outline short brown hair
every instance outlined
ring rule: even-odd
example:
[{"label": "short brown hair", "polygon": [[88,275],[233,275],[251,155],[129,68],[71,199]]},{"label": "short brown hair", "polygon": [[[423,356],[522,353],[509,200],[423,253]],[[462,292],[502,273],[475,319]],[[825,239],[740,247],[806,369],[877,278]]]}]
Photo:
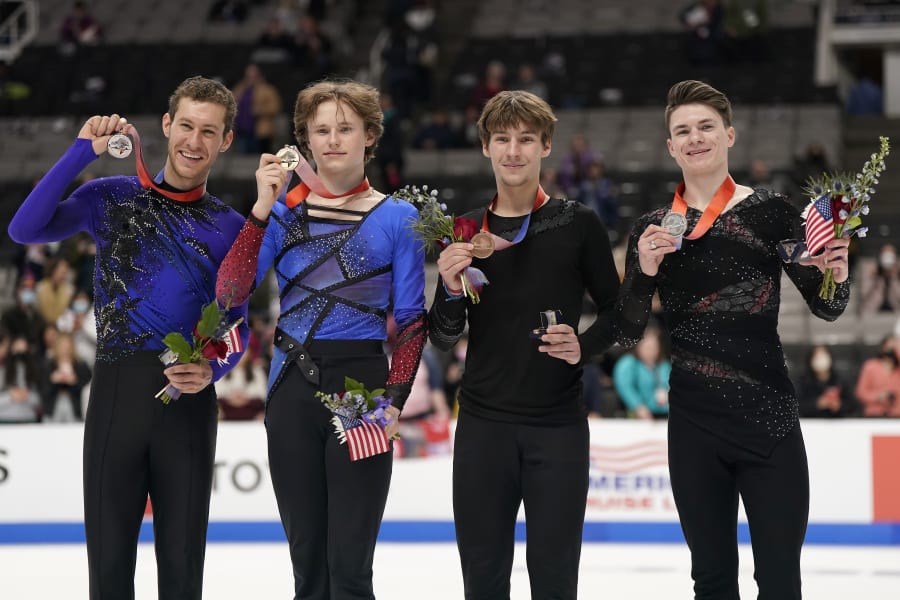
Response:
[{"label": "short brown hair", "polygon": [[665,113],[666,127],[669,128],[671,114],[682,105],[693,104],[703,104],[715,110],[721,117],[725,127],[730,127],[732,123],[732,109],[730,101],[724,93],[703,82],[695,80],[686,80],[675,84],[669,89]]},{"label": "short brown hair", "polygon": [[366,148],[364,156],[366,163],[374,157],[377,144],[384,131],[383,114],[380,103],[378,90],[371,86],[352,80],[327,80],[314,83],[299,92],[296,100],[293,120],[295,137],[299,145],[299,149],[307,159],[312,158],[309,146],[308,121],[314,117],[319,105],[328,101],[335,101],[338,105],[344,104],[353,110],[363,120],[365,131],[371,131],[375,139],[374,143]]},{"label": "short brown hair", "polygon": [[552,108],[541,98],[527,91],[516,90],[514,91],[501,91],[490,99],[486,104],[477,123],[479,136],[484,146],[488,145],[492,133],[522,124],[526,124],[535,128],[540,132],[541,142],[545,145],[551,141],[557,119],[553,113]]},{"label": "short brown hair", "polygon": [[170,96],[168,112],[170,119],[174,121],[176,111],[182,98],[188,98],[197,102],[207,102],[219,104],[225,108],[224,127],[223,136],[233,129],[236,112],[236,102],[232,93],[222,84],[214,80],[199,76],[194,76],[182,81]]}]

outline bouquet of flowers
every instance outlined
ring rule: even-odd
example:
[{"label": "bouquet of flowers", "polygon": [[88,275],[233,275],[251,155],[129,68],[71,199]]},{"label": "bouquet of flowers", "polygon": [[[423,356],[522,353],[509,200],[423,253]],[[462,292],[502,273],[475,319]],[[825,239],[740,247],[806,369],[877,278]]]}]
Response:
[{"label": "bouquet of flowers", "polygon": [[[166,367],[176,363],[196,363],[216,360],[221,364],[226,364],[229,354],[242,351],[242,344],[237,329],[243,318],[230,323],[227,320],[227,308],[222,310],[215,299],[203,308],[201,318],[194,327],[192,334],[192,341],[188,342],[180,332],[171,332],[164,337],[163,342],[168,349],[160,355],[160,359]],[[182,392],[168,383],[156,396],[165,404],[180,397]]]},{"label": "bouquet of flowers", "polygon": [[[392,194],[393,198],[406,200],[418,209],[419,215],[417,219],[413,220],[410,226],[417,236],[426,245],[426,250],[433,252],[455,242],[471,242],[473,237],[480,232],[480,225],[474,220],[445,214],[446,204],[438,202],[438,189],[429,189],[427,184],[420,189],[415,186],[406,186]],[[465,269],[461,277],[461,284],[463,295],[471,299],[472,303],[478,303],[484,286],[489,283],[485,275],[480,269],[470,266]]]},{"label": "bouquet of flowers", "polygon": [[[806,193],[812,200],[803,213],[806,237],[806,249],[810,256],[814,255],[832,239],[850,238],[855,235],[861,238],[866,236],[868,228],[862,226],[862,216],[870,214],[868,203],[875,191],[879,175],[885,170],[885,158],[889,153],[889,138],[881,136],[880,141],[880,148],[877,153],[873,153],[860,172],[855,175],[845,174],[826,174],[809,182]],[[836,286],[831,267],[825,270],[823,282],[819,292],[820,298],[830,300],[834,298]]]},{"label": "bouquet of flowers", "polygon": [[385,388],[366,390],[362,383],[349,377],[345,377],[345,392],[328,394],[319,391],[315,394],[334,415],[332,422],[341,444],[347,444],[352,462],[389,451],[390,447],[383,429],[394,420],[384,412],[391,404],[390,399],[384,397]]}]

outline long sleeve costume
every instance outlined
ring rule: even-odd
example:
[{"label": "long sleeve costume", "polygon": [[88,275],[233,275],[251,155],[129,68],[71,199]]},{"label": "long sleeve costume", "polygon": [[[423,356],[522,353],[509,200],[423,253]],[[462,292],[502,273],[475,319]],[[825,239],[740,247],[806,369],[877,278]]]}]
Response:
[{"label": "long sleeve costume", "polygon": [[[214,299],[217,270],[243,223],[241,215],[207,193],[192,201],[178,201],[140,183],[138,177],[108,177],[87,182],[62,201],[63,194],[79,172],[96,158],[90,140],[78,139],[31,191],[10,223],[9,234],[18,243],[58,241],[83,230],[91,234],[97,246],[94,286],[97,350],[84,436],[84,503],[91,600],[113,600],[134,597],[134,558],[148,494],[152,503],[160,598],[200,599],[202,591],[203,567],[216,437],[216,401],[213,385],[165,404],[153,396],[167,383],[159,355],[165,348],[163,337],[177,331],[189,339],[203,307]],[[211,362],[213,382],[238,363],[241,353],[234,353],[225,365]],[[246,304],[232,304],[228,311],[230,321],[246,315]],[[246,323],[238,329],[244,346],[249,335]],[[174,191],[158,177],[162,190]]]},{"label": "long sleeve costume", "polygon": [[[636,221],[629,241],[625,277],[618,307],[619,339],[634,344],[641,337],[649,315],[653,293],[658,290],[671,343],[672,366],[669,395],[668,446],[670,480],[683,531],[692,555],[695,598],[705,599],[738,597],[737,515],[738,495],[743,501],[751,528],[756,577],[761,597],[801,598],[800,555],[808,518],[809,495],[808,466],[799,420],[796,394],[788,373],[777,331],[782,271],[786,272],[816,316],[833,321],[843,312],[849,297],[849,282],[839,283],[833,300],[824,300],[817,295],[824,276],[817,268],[782,262],[777,252],[778,241],[799,238],[800,213],[781,196],[760,188],[717,218],[710,229],[697,240],[684,239],[679,251],[665,255],[655,277],[640,271],[637,243],[648,224],[658,224],[669,209],[661,207]],[[688,231],[692,231],[702,213],[689,207],[686,214]]]}]

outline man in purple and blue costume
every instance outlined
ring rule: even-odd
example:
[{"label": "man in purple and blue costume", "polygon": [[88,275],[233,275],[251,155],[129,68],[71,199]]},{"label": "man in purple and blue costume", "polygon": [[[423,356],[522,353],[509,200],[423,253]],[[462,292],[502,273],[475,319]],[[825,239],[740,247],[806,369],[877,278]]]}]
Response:
[{"label": "man in purple and blue costume", "polygon": [[[98,336],[96,364],[86,419],[84,443],[84,499],[91,600],[133,598],[137,542],[148,494],[153,507],[159,598],[169,600],[200,599],[216,437],[217,407],[213,383],[240,360],[234,353],[225,364],[182,364],[165,368],[159,357],[166,334],[180,331],[188,340],[203,308],[214,299],[218,268],[245,219],[206,191],[207,177],[219,153],[226,151],[232,142],[235,101],[227,88],[211,80],[195,76],[182,82],[171,96],[168,112],[162,116],[162,128],[169,142],[164,170],[153,180],[148,176],[138,153],[138,177],[111,177],[92,180],[63,199],[66,188],[86,166],[105,152],[111,136],[131,127],[119,115],[93,116],[86,121],[73,144],[28,196],[9,225],[9,236],[19,244],[58,241],[85,230],[96,240],[95,308]],[[168,383],[181,392],[180,398],[166,404],[153,396]],[[228,309],[229,322],[247,314],[245,304]],[[249,334],[244,324],[239,329],[243,343]]]}]

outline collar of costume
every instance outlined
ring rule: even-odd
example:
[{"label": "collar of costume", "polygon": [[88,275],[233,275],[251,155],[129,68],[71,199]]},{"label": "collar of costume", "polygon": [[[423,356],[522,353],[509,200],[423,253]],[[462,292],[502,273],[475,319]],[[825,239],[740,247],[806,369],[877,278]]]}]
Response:
[{"label": "collar of costume", "polygon": [[494,240],[496,249],[501,249],[520,242],[526,235],[532,214],[538,210],[544,204],[547,199],[547,195],[539,184],[536,194],[532,210],[526,216],[519,231],[511,242],[490,233],[488,222],[488,213],[494,211],[498,199],[498,195],[495,195],[484,214],[481,231],[490,234]]},{"label": "collar of costume", "polygon": [[[358,185],[344,194],[340,195],[336,195],[331,193],[326,190],[316,190],[311,188],[305,180],[291,190],[287,195],[285,201],[288,208],[293,208],[300,204],[307,198],[311,191],[315,191],[315,193],[324,198],[331,199],[335,199],[347,197],[369,189],[370,185],[368,179],[364,178],[362,182]],[[325,191],[324,195],[321,191]]]},{"label": "collar of costume", "polygon": [[[735,180],[729,174],[718,189],[709,205],[705,209],[691,233],[684,236],[688,239],[693,240],[702,237],[710,228],[733,196],[736,188]],[[685,183],[681,182],[676,190],[671,211],[685,216],[688,206],[683,197]]]},{"label": "collar of costume", "polygon": [[190,190],[179,192],[166,189],[157,184],[150,175],[143,158],[140,137],[136,128],[132,124],[128,124],[129,132],[134,140],[135,158],[137,174],[140,182],[143,187],[152,189],[165,197],[178,202],[192,202],[198,200],[204,196],[206,192],[206,182]]}]

